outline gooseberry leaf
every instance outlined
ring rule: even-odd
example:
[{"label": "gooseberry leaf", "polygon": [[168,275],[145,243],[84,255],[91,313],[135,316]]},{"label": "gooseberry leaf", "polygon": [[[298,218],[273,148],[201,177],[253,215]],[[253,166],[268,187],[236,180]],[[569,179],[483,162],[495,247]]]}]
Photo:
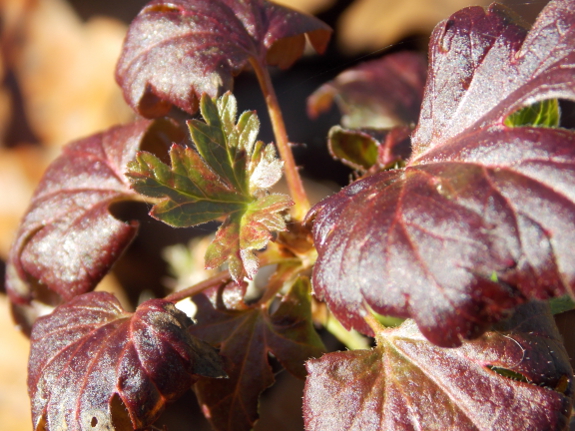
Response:
[{"label": "gooseberry leaf", "polygon": [[553,315],[558,314],[575,309],[575,301],[568,295],[552,298],[549,302],[550,308]]},{"label": "gooseberry leaf", "polygon": [[216,101],[204,94],[201,103],[201,111],[206,123],[192,119],[188,124],[196,149],[174,144],[170,151],[171,167],[165,164],[151,153],[140,152],[130,165],[128,175],[135,190],[146,196],[160,200],[151,208],[150,215],[174,227],[188,227],[226,217],[206,253],[206,268],[213,269],[227,262],[234,280],[242,280],[244,276],[252,279],[259,267],[254,251],[265,248],[272,237],[272,233],[286,230],[283,212],[293,204],[289,196],[281,194],[270,194],[266,191],[282,177],[282,162],[277,159],[273,145],[266,145],[256,140],[259,129],[259,121],[255,112],[247,111],[242,114],[236,123],[237,103],[233,95],[227,93]]},{"label": "gooseberry leaf", "polygon": [[394,126],[413,125],[417,120],[422,100],[427,70],[425,57],[419,53],[409,52],[400,52],[385,56],[379,59],[369,61],[347,70],[340,74],[333,80],[321,86],[308,98],[307,105],[308,114],[311,118],[315,118],[324,111],[328,110],[335,101],[343,115],[341,124],[347,129],[370,128],[390,128]]},{"label": "gooseberry leaf", "polygon": [[361,173],[365,173],[369,171],[395,168],[405,164],[411,153],[410,127],[404,126],[396,126],[388,130],[380,129],[346,129],[339,126],[333,126],[330,130],[328,136],[328,146],[331,156]]},{"label": "gooseberry leaf", "polygon": [[377,429],[394,430],[435,429],[491,431],[496,429],[515,430],[563,430],[567,425],[570,415],[573,390],[573,376],[568,357],[547,305],[540,303],[527,304],[508,321],[474,341],[467,341],[457,348],[440,348],[426,340],[413,320],[408,319],[400,327],[383,330],[376,335],[377,345],[374,349],[331,353],[307,362],[308,375],[304,398],[304,414],[306,431],[372,430]]},{"label": "gooseberry leaf", "polygon": [[[142,143],[159,139],[159,134],[175,138],[182,135],[177,126],[167,120],[157,120],[153,122],[143,120],[126,126],[118,126],[70,144],[64,148],[62,154],[49,166],[33,196],[31,204],[22,221],[9,257],[7,271],[7,290],[14,304],[26,306],[33,301],[46,302],[53,306],[93,289],[109,270],[136,234],[137,222],[122,222],[110,214],[109,206],[116,201],[138,199],[123,172]],[[46,290],[53,292],[52,296],[45,294]]]},{"label": "gooseberry leaf", "polygon": [[266,63],[284,68],[288,67],[303,54],[306,36],[317,52],[324,52],[332,30],[316,18],[264,0],[233,1],[229,0],[156,0],[149,3],[131,23],[116,70],[116,79],[123,89],[126,100],[140,114],[147,117],[157,117],[167,114],[172,104],[192,114],[197,110],[200,97],[204,92],[215,97],[232,88],[233,79],[251,60],[265,68]]},{"label": "gooseberry leaf", "polygon": [[575,100],[575,0],[553,0],[546,6],[529,32],[511,18],[504,7],[494,4],[486,10],[479,7],[465,8],[437,26],[430,41],[430,65],[419,123],[412,138],[412,155],[404,168],[377,173],[358,181],[316,205],[307,217],[314,220],[313,233],[319,257],[314,268],[313,282],[316,295],[326,300],[332,311],[344,325],[372,334],[363,317],[370,307],[379,314],[413,318],[427,339],[441,346],[458,346],[463,338],[474,338],[516,305],[530,298],[541,299],[575,293],[575,255],[571,252],[575,237],[575,134],[572,130],[544,127],[510,127],[504,123],[511,114],[538,101],[561,98]]},{"label": "gooseberry leaf", "polygon": [[225,359],[225,369],[229,378],[225,380],[200,379],[194,387],[204,413],[216,430],[245,431],[252,429],[258,418],[257,406],[260,393],[274,383],[274,375],[267,356],[271,353],[291,374],[303,379],[305,374],[304,362],[311,357],[318,357],[326,350],[315,330],[311,318],[311,301],[309,280],[302,278],[295,282],[290,291],[281,301],[278,308],[272,313],[260,306],[243,310],[228,310],[222,304],[215,306],[203,295],[196,296],[193,301],[198,305],[197,324],[190,328],[191,333],[219,348],[220,353]]},{"label": "gooseberry leaf", "polygon": [[166,403],[176,399],[189,389],[199,376],[224,377],[221,359],[212,347],[190,335],[187,330],[191,321],[170,302],[154,298],[141,304],[134,313],[125,312],[113,295],[105,292],[91,292],[77,297],[55,309],[52,314],[39,318],[32,330],[28,384],[35,430],[55,431],[60,430],[78,431],[88,429],[96,431],[114,429],[119,431],[139,429],[151,424],[158,418]]},{"label": "gooseberry leaf", "polygon": [[513,127],[528,126],[551,127],[559,127],[560,121],[560,109],[558,99],[548,99],[533,104],[520,109],[507,117],[504,123],[506,126]]}]

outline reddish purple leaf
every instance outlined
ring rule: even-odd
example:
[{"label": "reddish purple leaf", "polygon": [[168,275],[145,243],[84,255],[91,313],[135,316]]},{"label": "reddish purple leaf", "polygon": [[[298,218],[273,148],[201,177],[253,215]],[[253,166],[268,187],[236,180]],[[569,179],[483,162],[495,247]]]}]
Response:
[{"label": "reddish purple leaf", "polygon": [[404,169],[378,173],[355,183],[317,205],[307,218],[314,218],[314,236],[319,256],[314,272],[314,288],[344,325],[371,334],[371,329],[364,323],[365,302],[380,314],[414,318],[423,334],[439,346],[461,345],[461,338],[474,338],[513,307],[529,298],[545,299],[551,296],[574,294],[575,280],[575,172],[575,133],[569,130],[538,127],[507,127],[504,119],[523,106],[548,98],[575,99],[575,0],[562,0],[549,3],[529,33],[509,18],[502,6],[493,5],[487,10],[477,7],[464,9],[436,27],[430,43],[430,67],[420,122],[412,139],[414,152]]},{"label": "reddish purple leaf", "polygon": [[378,346],[374,349],[331,353],[307,363],[308,372],[304,400],[305,425],[307,431],[380,430],[392,431],[407,430],[473,430],[477,431],[564,430],[570,416],[573,388],[573,375],[568,358],[547,306],[539,303],[528,305],[496,331],[486,333],[480,338],[454,349],[437,347],[424,338],[413,321],[408,320],[398,328],[384,330],[377,335]]},{"label": "reddish purple leaf", "polygon": [[93,292],[79,296],[60,306],[52,314],[39,318],[32,331],[28,383],[32,407],[33,423],[37,431],[76,430],[130,430],[147,426],[158,418],[166,402],[173,401],[189,389],[199,375],[214,377],[224,376],[219,356],[209,345],[191,336],[187,331],[189,319],[170,302],[158,299],[150,300],[140,305],[134,314],[125,312],[113,295],[103,292]]},{"label": "reddish purple leaf", "polygon": [[[93,289],[114,263],[136,234],[137,224],[133,222],[128,224],[113,217],[108,210],[109,204],[124,199],[132,199],[135,195],[124,173],[127,163],[133,159],[143,140],[153,138],[157,132],[172,136],[174,127],[164,120],[156,122],[141,121],[125,126],[118,126],[109,130],[75,142],[64,148],[63,154],[50,165],[32,199],[31,205],[22,222],[11,250],[7,270],[7,288],[11,299],[16,305],[25,307],[33,300],[56,305],[63,299],[67,301],[77,295]],[[51,298],[45,295],[46,290],[57,294],[57,298]]]},{"label": "reddish purple leaf", "polygon": [[424,56],[418,53],[406,52],[402,52],[388,55],[379,59],[370,61],[344,71],[333,80],[323,85],[308,98],[307,108],[309,117],[315,118],[330,107],[335,99],[343,115],[342,124],[348,128],[389,128],[394,126],[409,125],[416,123],[420,110],[426,76],[426,61]]},{"label": "reddish purple leaf", "polygon": [[330,27],[315,18],[263,0],[234,1],[230,0],[156,0],[149,3],[140,13],[131,25],[116,72],[117,80],[124,90],[125,98],[134,109],[144,116],[153,117],[165,115],[174,105],[190,113],[197,111],[200,95],[207,92],[212,98],[232,88],[232,76],[238,74],[252,58],[261,65],[276,64],[283,68],[289,67],[303,52],[306,34],[313,46],[319,53],[324,51],[331,33]]},{"label": "reddish purple leaf", "polygon": [[275,382],[267,354],[271,352],[289,372],[300,378],[305,378],[304,362],[311,357],[319,357],[325,350],[311,320],[309,281],[301,280],[295,283],[288,295],[284,297],[277,310],[271,314],[265,309],[260,307],[244,310],[229,310],[220,305],[216,309],[204,295],[198,295],[194,300],[198,306],[198,324],[190,328],[190,332],[220,348],[220,353],[226,360],[226,369],[229,379],[223,380],[200,379],[196,385],[196,392],[204,413],[216,430],[245,431],[252,429],[258,418],[257,407],[260,394]]}]

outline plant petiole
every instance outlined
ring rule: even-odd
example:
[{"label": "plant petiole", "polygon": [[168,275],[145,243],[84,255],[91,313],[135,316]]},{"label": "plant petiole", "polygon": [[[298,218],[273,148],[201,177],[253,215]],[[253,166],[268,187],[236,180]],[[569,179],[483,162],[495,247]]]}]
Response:
[{"label": "plant petiole", "polygon": [[229,271],[225,270],[201,282],[187,288],[172,293],[164,298],[167,302],[168,301],[175,303],[182,300],[195,295],[209,288],[226,283],[231,280],[231,276]]},{"label": "plant petiole", "polygon": [[293,156],[287,134],[283,117],[271,79],[267,68],[261,65],[257,59],[251,57],[250,62],[255,72],[266,102],[278,150],[281,158],[284,163],[284,171],[291,196],[295,203],[291,213],[296,221],[302,221],[309,210],[310,205]]}]

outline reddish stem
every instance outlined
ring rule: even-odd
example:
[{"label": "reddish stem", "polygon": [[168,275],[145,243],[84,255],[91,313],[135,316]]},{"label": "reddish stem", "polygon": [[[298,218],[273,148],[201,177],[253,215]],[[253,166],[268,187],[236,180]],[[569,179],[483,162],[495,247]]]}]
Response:
[{"label": "reddish stem", "polygon": [[175,292],[165,297],[164,299],[171,302],[175,303],[186,298],[191,297],[207,289],[227,282],[231,280],[230,272],[226,270],[215,275],[203,281],[185,289]]},{"label": "reddish stem", "polygon": [[377,339],[380,333],[384,328],[384,327],[376,318],[372,313],[368,312],[366,316],[364,318],[373,331],[375,335],[376,340]]},{"label": "reddish stem", "polygon": [[293,215],[296,220],[301,222],[309,210],[310,205],[294,159],[289,142],[281,110],[268,71],[267,67],[261,65],[258,60],[252,57],[250,62],[255,71],[263,94],[266,102],[276,141],[276,145],[284,164],[284,170],[290,194],[295,203],[293,210]]}]

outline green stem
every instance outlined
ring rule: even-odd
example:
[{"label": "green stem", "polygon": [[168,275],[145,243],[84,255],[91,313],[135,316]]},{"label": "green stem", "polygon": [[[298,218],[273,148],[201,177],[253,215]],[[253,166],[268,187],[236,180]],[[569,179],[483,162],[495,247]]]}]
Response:
[{"label": "green stem", "polygon": [[369,349],[370,345],[368,339],[355,330],[348,331],[330,312],[324,326],[324,327],[350,350]]},{"label": "green stem", "polygon": [[284,170],[290,194],[295,203],[293,210],[293,215],[296,221],[302,221],[310,207],[309,202],[294,159],[289,142],[281,110],[271,80],[267,67],[261,65],[258,60],[252,57],[250,62],[255,71],[266,102],[279,153],[284,163]]},{"label": "green stem", "polygon": [[171,302],[175,303],[186,298],[191,297],[211,287],[222,284],[231,280],[230,272],[226,270],[219,273],[203,281],[192,286],[179,291],[177,291],[165,297],[164,299]]}]

